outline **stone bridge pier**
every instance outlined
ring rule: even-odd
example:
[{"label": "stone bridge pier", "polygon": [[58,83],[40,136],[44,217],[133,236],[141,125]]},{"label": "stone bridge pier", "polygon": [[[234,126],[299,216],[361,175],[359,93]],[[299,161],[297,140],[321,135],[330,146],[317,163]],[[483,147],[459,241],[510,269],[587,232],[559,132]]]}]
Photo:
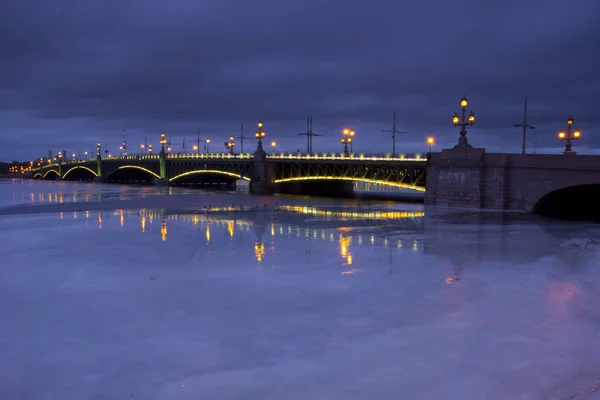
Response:
[{"label": "stone bridge pier", "polygon": [[502,210],[520,210],[550,215],[561,214],[565,216],[600,209],[597,205],[600,200],[600,156],[590,155],[555,155],[488,153],[482,148],[454,148],[431,154],[428,161],[425,200],[425,204],[432,205]]}]

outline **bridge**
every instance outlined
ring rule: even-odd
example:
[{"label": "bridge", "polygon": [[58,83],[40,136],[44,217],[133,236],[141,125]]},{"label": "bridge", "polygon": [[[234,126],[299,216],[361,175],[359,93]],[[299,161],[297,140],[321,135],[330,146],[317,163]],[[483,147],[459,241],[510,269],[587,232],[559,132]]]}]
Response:
[{"label": "bridge", "polygon": [[232,186],[239,180],[248,181],[251,193],[282,193],[312,195],[330,195],[351,194],[354,182],[369,182],[425,192],[425,204],[432,205],[502,210],[521,210],[543,214],[573,217],[584,214],[600,219],[600,209],[597,205],[600,195],[600,156],[567,154],[557,155],[489,153],[482,149],[461,146],[423,156],[418,154],[397,156],[341,153],[307,154],[268,154],[260,149],[253,154],[167,154],[162,150],[161,154],[133,156],[101,157],[99,152],[97,158],[44,165],[34,170],[31,177],[39,179],[90,180],[113,183],[142,183],[162,185],[207,186],[219,185]]},{"label": "bridge", "polygon": [[33,170],[32,177],[36,179],[78,181],[93,181],[111,183],[140,183],[160,185],[187,186],[234,186],[238,180],[248,181],[251,193],[264,193],[317,194],[325,195],[351,193],[354,182],[368,182],[421,191],[425,191],[426,158],[420,155],[379,155],[338,153],[306,154],[269,154],[259,150],[253,154],[169,154],[165,153],[134,156],[101,157],[100,153],[96,158],[47,164]]}]

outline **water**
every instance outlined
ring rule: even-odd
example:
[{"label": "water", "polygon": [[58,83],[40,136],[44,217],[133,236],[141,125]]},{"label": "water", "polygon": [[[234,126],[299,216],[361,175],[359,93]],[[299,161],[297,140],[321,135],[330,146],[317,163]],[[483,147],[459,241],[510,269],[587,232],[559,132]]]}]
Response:
[{"label": "water", "polygon": [[[0,216],[0,355],[0,398],[5,399],[462,399],[596,399],[600,383],[599,243],[600,229],[596,225],[555,223],[521,214],[500,214],[426,208],[419,205],[292,197],[226,193],[45,182],[0,185],[0,197],[6,200]],[[44,204],[33,214],[27,206],[11,207],[13,199],[54,192],[79,199],[93,193],[87,203]]]}]

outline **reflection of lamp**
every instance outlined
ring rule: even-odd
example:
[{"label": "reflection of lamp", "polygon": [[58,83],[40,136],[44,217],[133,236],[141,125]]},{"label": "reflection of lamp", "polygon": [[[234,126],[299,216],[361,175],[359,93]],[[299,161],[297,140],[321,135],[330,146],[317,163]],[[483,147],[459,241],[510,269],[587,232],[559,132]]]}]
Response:
[{"label": "reflection of lamp", "polygon": [[254,246],[254,252],[258,263],[261,263],[263,259],[265,254],[265,250],[264,243],[262,242],[256,242]]},{"label": "reflection of lamp", "polygon": [[164,243],[167,239],[167,222],[166,218],[163,218],[161,222],[161,238]]}]

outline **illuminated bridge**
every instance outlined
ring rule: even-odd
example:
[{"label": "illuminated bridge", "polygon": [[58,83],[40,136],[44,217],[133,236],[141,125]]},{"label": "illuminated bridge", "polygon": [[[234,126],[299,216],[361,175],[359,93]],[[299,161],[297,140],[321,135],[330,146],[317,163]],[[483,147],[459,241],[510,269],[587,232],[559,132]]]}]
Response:
[{"label": "illuminated bridge", "polygon": [[36,179],[78,181],[94,181],[112,183],[140,183],[161,185],[204,186],[234,186],[238,180],[248,181],[251,193],[269,193],[276,192],[298,194],[336,194],[352,192],[354,182],[367,182],[420,191],[425,191],[426,159],[418,155],[411,156],[401,155],[396,157],[361,154],[289,154],[267,155],[263,150],[252,154],[159,154],[135,156],[102,157],[57,163],[47,160],[48,164],[40,166],[33,170],[32,177]]}]

